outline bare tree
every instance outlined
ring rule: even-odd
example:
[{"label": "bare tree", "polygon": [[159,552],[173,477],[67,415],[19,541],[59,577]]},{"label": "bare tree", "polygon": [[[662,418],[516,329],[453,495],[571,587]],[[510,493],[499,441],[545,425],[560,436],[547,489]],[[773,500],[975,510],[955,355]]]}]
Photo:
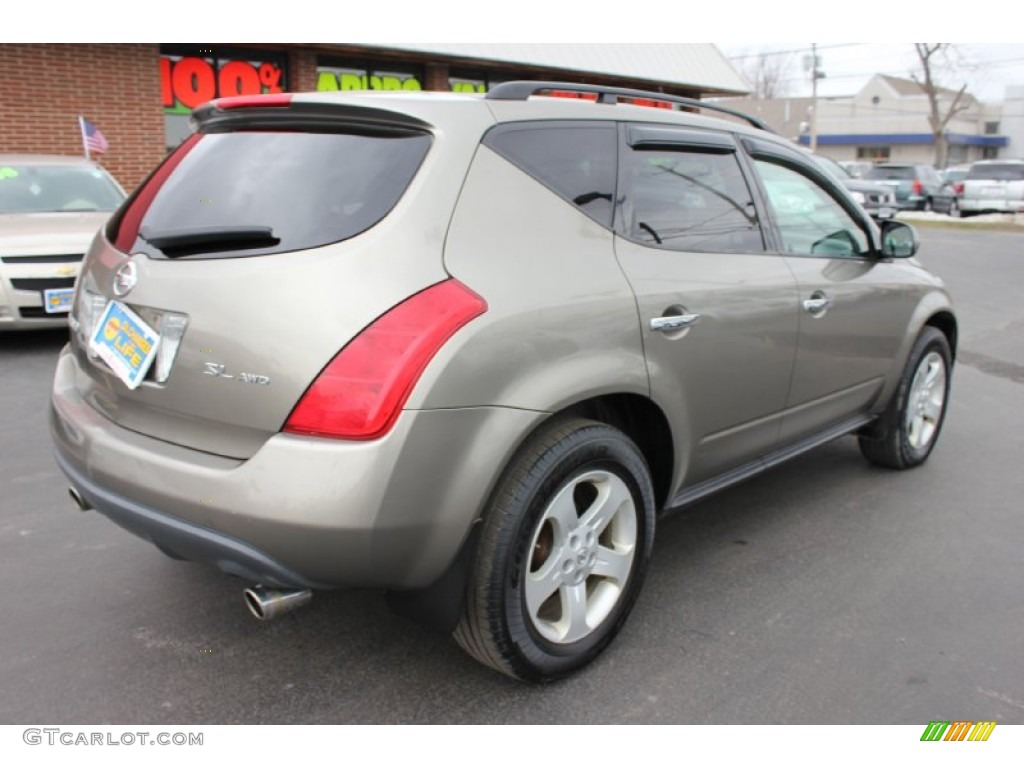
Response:
[{"label": "bare tree", "polygon": [[741,68],[744,75],[750,83],[752,87],[750,98],[762,100],[778,98],[786,96],[791,90],[789,84],[792,80],[788,77],[792,60],[789,54],[761,54],[747,58]]},{"label": "bare tree", "polygon": [[972,99],[966,92],[966,82],[957,92],[941,87],[937,82],[937,66],[939,59],[947,57],[951,49],[951,43],[916,43],[915,47],[921,66],[921,73],[912,73],[911,77],[923,90],[928,99],[930,109],[928,120],[934,137],[935,149],[935,167],[946,168],[948,155],[948,143],[946,139],[946,127],[955,115],[970,108]]}]

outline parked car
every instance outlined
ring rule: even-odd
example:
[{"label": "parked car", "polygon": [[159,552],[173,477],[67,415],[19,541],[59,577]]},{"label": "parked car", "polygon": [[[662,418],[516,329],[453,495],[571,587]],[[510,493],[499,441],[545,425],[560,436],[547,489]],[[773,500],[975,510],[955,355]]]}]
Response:
[{"label": "parked car", "polygon": [[963,187],[959,203],[963,215],[990,212],[1000,212],[1017,213],[1024,212],[1024,160],[1007,159],[978,161],[972,165],[962,183]]},{"label": "parked car", "polygon": [[897,211],[894,191],[887,186],[853,177],[845,167],[829,157],[815,153],[811,156],[829,173],[839,180],[850,192],[851,196],[866,210],[873,219],[880,222],[894,217]]},{"label": "parked car", "polygon": [[99,229],[109,216],[125,199],[124,191],[104,169],[82,158],[42,155],[0,154],[0,331],[66,326],[74,285],[85,252]]},{"label": "parked car", "polygon": [[944,184],[954,184],[964,180],[971,166],[969,165],[958,165],[949,167],[940,172],[940,177]]},{"label": "parked car", "polygon": [[867,173],[872,167],[872,163],[865,161],[839,161],[839,165],[850,174],[851,177],[858,179],[864,178]]},{"label": "parked car", "polygon": [[943,190],[943,183],[936,170],[930,166],[921,164],[881,163],[872,167],[866,175],[866,179],[891,187],[895,193],[897,206],[904,210],[911,210],[948,212],[953,198],[952,193]]},{"label": "parked car", "polygon": [[[919,242],[908,224],[890,220],[877,227],[836,179],[752,117],[748,126],[695,114],[619,103],[634,98],[708,107],[680,97],[581,84],[508,82],[484,94],[330,93],[223,98],[195,110],[197,129],[120,208],[90,249],[75,297],[70,343],[59,356],[52,393],[51,432],[74,499],[178,558],[208,563],[250,582],[245,598],[256,617],[271,618],[309,600],[312,589],[382,587],[397,610],[450,632],[470,655],[502,673],[529,681],[565,676],[598,656],[621,628],[639,593],[652,549],[658,512],[677,509],[834,438],[854,433],[867,460],[900,470],[924,463],[936,444],[947,406],[958,323],[943,284],[914,259]],[[555,90],[593,94],[598,100],[535,97]]]},{"label": "parked car", "polygon": [[963,182],[969,170],[970,165],[959,165],[946,168],[940,174],[943,184],[941,195],[950,198],[947,209],[949,215],[960,218],[961,212],[959,204],[963,191]]}]

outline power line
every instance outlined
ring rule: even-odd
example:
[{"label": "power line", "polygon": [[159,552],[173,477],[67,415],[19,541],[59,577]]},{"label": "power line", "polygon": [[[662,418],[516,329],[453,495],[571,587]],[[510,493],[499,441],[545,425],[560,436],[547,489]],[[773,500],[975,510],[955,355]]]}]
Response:
[{"label": "power line", "polygon": [[[753,58],[759,58],[768,56],[798,53],[811,53],[811,46],[799,48],[777,51],[771,51],[726,57],[731,61]],[[859,43],[849,43],[847,44],[835,44],[818,46],[818,51],[861,46],[865,44]]]},{"label": "power line", "polygon": [[[824,79],[833,81],[878,75],[886,75],[908,79],[903,70],[899,71],[891,70],[874,70],[829,76]],[[969,74],[983,76],[988,70],[1006,66],[1010,66],[1024,62],[1024,57],[1020,58],[1000,60],[978,64],[977,70]],[[792,76],[778,79],[778,82],[805,82],[808,78],[804,76]]]}]

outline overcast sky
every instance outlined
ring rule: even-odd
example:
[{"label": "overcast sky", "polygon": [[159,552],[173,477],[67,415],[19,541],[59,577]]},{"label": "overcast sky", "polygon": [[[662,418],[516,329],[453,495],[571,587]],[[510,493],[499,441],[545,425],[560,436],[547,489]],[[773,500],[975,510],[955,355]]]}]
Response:
[{"label": "overcast sky", "polygon": [[[850,95],[858,91],[872,75],[878,73],[907,77],[913,71],[921,71],[912,43],[821,43],[818,47],[820,67],[827,77],[819,81],[819,94],[826,96]],[[955,44],[948,59],[938,72],[941,84],[953,88],[958,88],[966,82],[971,93],[983,101],[1002,101],[1006,85],[1024,85],[1024,44],[987,43],[983,44]],[[741,72],[761,54],[785,64],[785,86],[790,96],[810,95],[810,79],[804,68],[804,57],[810,54],[811,43],[721,44],[717,46]]]},{"label": "overcast sky", "polygon": [[[398,41],[475,42],[701,42],[718,39],[758,39],[761,43],[715,43],[740,66],[751,53],[789,51],[788,83],[795,97],[811,90],[801,61],[811,43],[769,42],[794,38],[821,39],[829,34],[880,40],[908,37],[943,39],[1021,40],[1021,25],[1012,5],[984,6],[986,13],[970,13],[969,7],[897,2],[890,0],[858,0],[850,4],[814,5],[804,0],[737,0],[733,3],[667,4],[660,0],[631,0],[607,5],[607,13],[572,0],[517,0],[512,4],[475,4],[462,0],[388,0],[376,3],[325,3],[321,0],[289,0],[288,4],[251,2],[244,14],[232,4],[195,0],[175,0],[159,18],[138,13],[137,0],[48,0],[44,3],[23,4],[0,25],[0,42],[80,41],[167,42],[186,40],[216,42],[277,41],[372,42],[385,39]],[[877,72],[907,77],[916,62],[912,43],[886,42],[882,43],[820,43],[821,68],[827,75],[819,84],[822,95],[851,95]],[[973,95],[986,101],[1002,101],[1005,84],[1024,84],[1024,42],[958,44],[957,67],[943,73],[942,84],[957,88],[966,81]]]}]

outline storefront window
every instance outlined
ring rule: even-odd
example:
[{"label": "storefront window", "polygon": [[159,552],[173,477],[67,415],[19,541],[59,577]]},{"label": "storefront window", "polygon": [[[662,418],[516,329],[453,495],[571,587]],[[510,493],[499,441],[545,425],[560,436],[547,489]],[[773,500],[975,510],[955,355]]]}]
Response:
[{"label": "storefront window", "polygon": [[168,149],[174,148],[191,133],[187,119],[194,108],[212,99],[220,97],[284,92],[288,90],[284,57],[266,52],[203,46],[168,46],[161,48],[160,70],[163,106],[165,115],[165,136]]},{"label": "storefront window", "polygon": [[869,147],[857,147],[857,160],[866,160],[876,162],[889,160],[891,155],[890,147],[886,146],[878,147],[867,146]]}]

